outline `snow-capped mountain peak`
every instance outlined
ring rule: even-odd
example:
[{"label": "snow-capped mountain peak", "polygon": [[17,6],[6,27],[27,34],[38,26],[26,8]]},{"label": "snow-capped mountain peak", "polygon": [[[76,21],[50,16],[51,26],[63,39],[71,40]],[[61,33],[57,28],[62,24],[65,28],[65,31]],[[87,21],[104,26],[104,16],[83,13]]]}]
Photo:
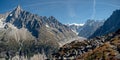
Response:
[{"label": "snow-capped mountain peak", "polygon": [[81,30],[84,25],[84,23],[80,24],[74,23],[70,24],[66,24],[68,27],[72,29],[72,31],[78,35],[79,31]]},{"label": "snow-capped mountain peak", "polygon": [[71,26],[72,25],[79,26],[83,26],[85,24],[83,23],[79,23],[81,24],[76,23],[73,23],[69,24],[65,24]]}]

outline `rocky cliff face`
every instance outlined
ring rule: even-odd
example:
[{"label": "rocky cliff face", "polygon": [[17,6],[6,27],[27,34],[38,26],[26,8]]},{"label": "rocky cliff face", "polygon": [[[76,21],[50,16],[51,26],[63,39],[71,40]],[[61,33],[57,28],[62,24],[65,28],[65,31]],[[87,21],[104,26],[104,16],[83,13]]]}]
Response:
[{"label": "rocky cliff face", "polygon": [[112,15],[108,18],[102,26],[95,31],[95,33],[89,38],[92,38],[96,36],[101,36],[109,33],[114,32],[120,28],[120,10],[115,10],[117,11],[114,11]]},{"label": "rocky cliff face", "polygon": [[9,14],[6,20],[6,23],[10,23],[17,27],[19,29],[24,27],[25,28],[30,32],[31,32],[34,37],[38,38],[42,37],[41,38],[43,37],[40,36],[43,31],[47,31],[47,33],[44,32],[43,35],[48,33],[49,34],[53,34],[48,36],[53,36],[53,38],[56,38],[58,40],[69,38],[72,38],[76,36],[75,33],[73,33],[71,29],[70,29],[66,26],[58,21],[57,20],[55,17],[51,16],[48,18],[44,16],[44,17],[29,13],[30,12],[24,11],[24,10],[19,7],[21,6],[19,6]]},{"label": "rocky cliff face", "polygon": [[83,26],[79,32],[78,36],[79,34],[79,36],[87,38],[91,36],[99,27],[103,25],[104,21],[102,20],[103,21],[99,21],[95,20],[97,21],[93,20],[87,20],[87,21]]}]

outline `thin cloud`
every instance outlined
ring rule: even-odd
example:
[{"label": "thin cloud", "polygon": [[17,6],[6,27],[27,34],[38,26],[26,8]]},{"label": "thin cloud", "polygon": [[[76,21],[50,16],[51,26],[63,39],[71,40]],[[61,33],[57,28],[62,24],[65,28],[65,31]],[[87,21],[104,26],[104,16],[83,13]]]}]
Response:
[{"label": "thin cloud", "polygon": [[95,17],[96,11],[96,0],[93,0],[93,12],[91,18],[92,19],[96,18]]},{"label": "thin cloud", "polygon": [[76,17],[75,9],[72,7],[68,7],[68,15],[71,17]]},{"label": "thin cloud", "polygon": [[67,6],[68,14],[68,16],[72,17],[72,18],[77,16],[75,10],[74,6],[72,5],[74,4],[73,1],[66,1],[68,2],[66,6]]},{"label": "thin cloud", "polygon": [[41,5],[47,5],[60,4],[66,4],[66,2],[64,1],[51,1],[49,2],[44,2],[34,3],[29,5],[23,6],[26,7],[31,7]]}]

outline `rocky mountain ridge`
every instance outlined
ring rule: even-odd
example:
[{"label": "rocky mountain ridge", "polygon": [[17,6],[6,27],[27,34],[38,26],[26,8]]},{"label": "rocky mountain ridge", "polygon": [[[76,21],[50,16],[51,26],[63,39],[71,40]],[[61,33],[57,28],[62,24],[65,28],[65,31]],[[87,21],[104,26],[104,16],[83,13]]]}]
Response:
[{"label": "rocky mountain ridge", "polygon": [[91,36],[96,30],[104,24],[104,20],[99,20],[101,21],[97,20],[89,20],[91,19],[87,20],[83,27],[82,28],[79,32],[78,36],[84,37],[87,38]]},{"label": "rocky mountain ridge", "polygon": [[110,33],[117,31],[119,28],[120,30],[120,10],[115,10],[110,17],[106,20],[104,24],[95,31],[94,34],[93,34],[88,38],[92,38],[96,36],[100,36]]},{"label": "rocky mountain ridge", "polygon": [[78,37],[74,32],[65,25],[59,22],[56,18],[52,16],[48,17],[44,16],[39,16],[35,14],[33,14],[24,10],[19,6],[16,7],[18,8],[16,8],[8,14],[8,16],[4,19],[5,20],[1,22],[5,23],[1,26],[3,26],[0,30],[0,50],[1,54],[0,52],[0,57],[2,57],[6,59],[10,59],[15,56],[19,55],[20,56],[26,56],[30,57],[37,53],[41,54],[43,49],[45,52],[45,56],[46,54],[47,58],[51,58],[50,54],[56,51],[60,46],[59,41],[60,43],[68,41],[73,38]]},{"label": "rocky mountain ridge", "polygon": [[104,20],[99,20],[101,21],[95,20],[89,20],[91,19],[87,20],[84,24],[73,24],[75,23],[71,24],[67,24],[67,25],[71,30],[72,28],[72,31],[76,33],[78,36],[86,38],[90,37],[98,28],[104,24]]}]

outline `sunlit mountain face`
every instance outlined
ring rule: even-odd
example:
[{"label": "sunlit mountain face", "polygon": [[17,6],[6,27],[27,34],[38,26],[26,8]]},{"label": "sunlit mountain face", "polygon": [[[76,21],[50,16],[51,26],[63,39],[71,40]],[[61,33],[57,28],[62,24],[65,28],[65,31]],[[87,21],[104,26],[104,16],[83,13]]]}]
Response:
[{"label": "sunlit mountain face", "polygon": [[119,60],[120,54],[120,48],[119,44],[120,36],[120,26],[119,28],[120,22],[120,5],[119,0],[88,0],[90,1],[82,0],[52,0],[48,1],[40,0],[15,0],[9,1],[5,0],[1,0],[0,3],[1,4],[0,9],[1,7],[0,14],[0,60],[51,60]]}]

